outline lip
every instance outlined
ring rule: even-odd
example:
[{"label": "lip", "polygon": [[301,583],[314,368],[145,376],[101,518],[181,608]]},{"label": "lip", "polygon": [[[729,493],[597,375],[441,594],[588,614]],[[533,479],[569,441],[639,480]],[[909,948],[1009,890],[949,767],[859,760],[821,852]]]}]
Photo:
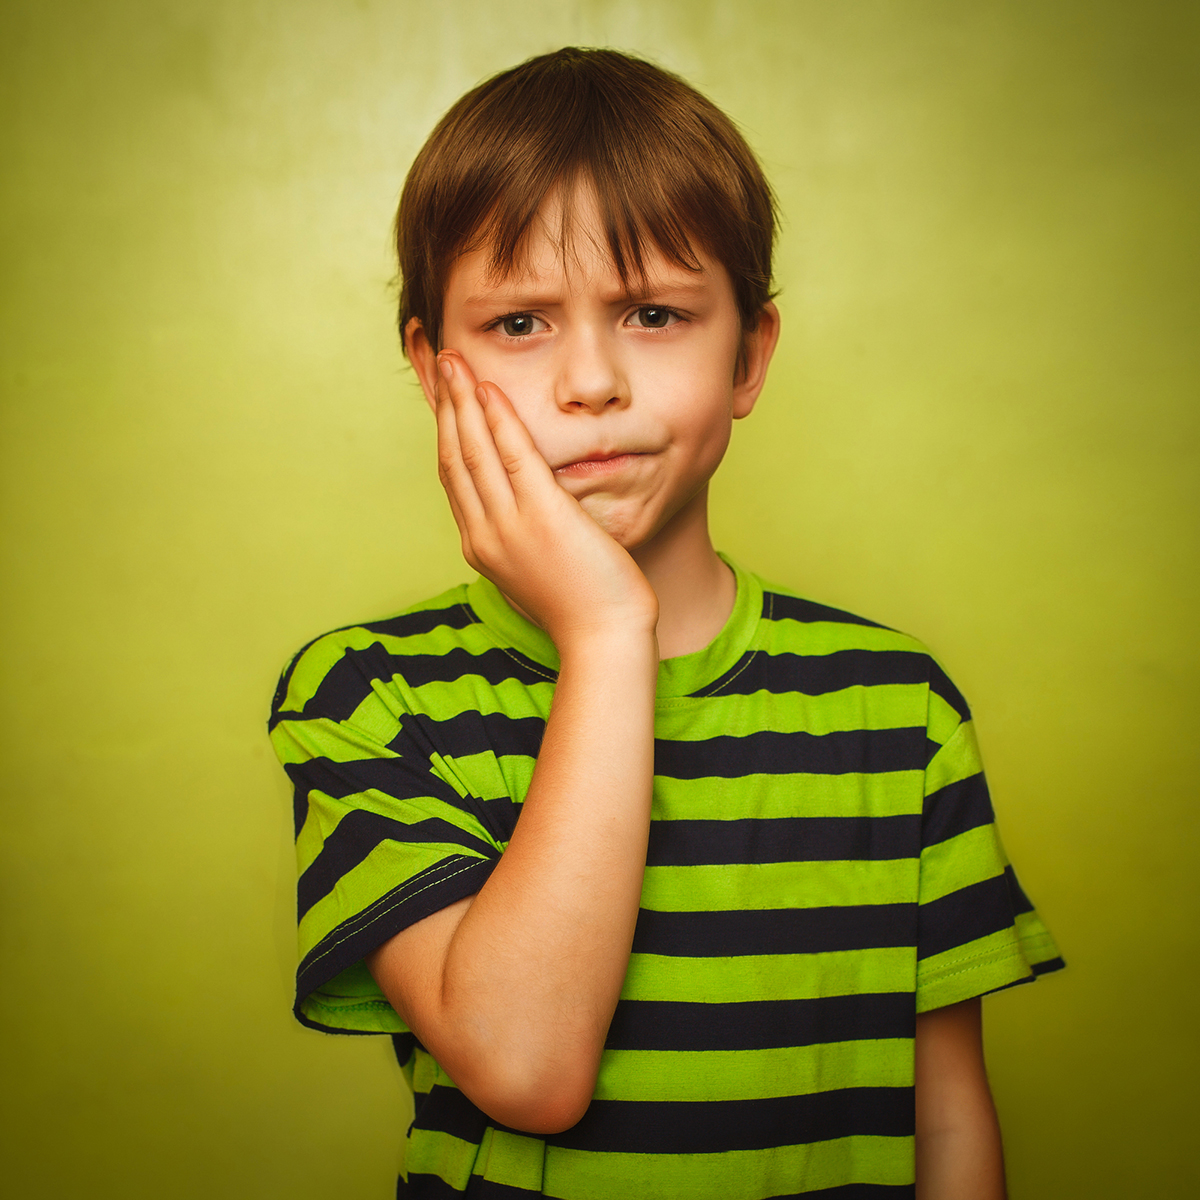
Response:
[{"label": "lip", "polygon": [[602,454],[592,455],[563,465],[555,469],[555,474],[571,477],[591,477],[615,473],[627,467],[643,456],[640,452],[626,452],[610,455]]}]

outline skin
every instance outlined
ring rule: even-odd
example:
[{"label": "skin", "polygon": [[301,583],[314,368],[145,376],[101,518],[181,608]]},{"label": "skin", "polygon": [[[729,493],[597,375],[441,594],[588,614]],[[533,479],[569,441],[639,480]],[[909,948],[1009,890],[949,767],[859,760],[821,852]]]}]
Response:
[{"label": "skin", "polygon": [[[483,248],[460,256],[450,273],[443,310],[445,348],[437,352],[415,320],[406,331],[406,348],[438,423],[439,470],[469,564],[494,582],[512,606],[548,632],[560,654],[561,668],[541,750],[512,841],[483,889],[394,935],[366,960],[385,995],[463,1092],[495,1121],[539,1135],[562,1131],[580,1120],[593,1095],[603,1046],[627,967],[642,886],[653,775],[653,703],[658,660],[704,648],[720,631],[735,603],[735,579],[711,546],[706,488],[728,444],[733,420],[749,415],[761,390],[780,327],[777,309],[768,302],[754,331],[742,330],[728,273],[702,252],[697,272],[650,253],[645,279],[623,286],[604,247],[592,198],[579,195],[571,243],[562,248],[551,232],[561,227],[553,198],[531,230],[519,270],[496,278]],[[998,1196],[993,1191],[929,1190],[964,1139],[953,1103],[940,1103],[942,1070],[968,1078],[977,1055],[977,1026],[928,1013],[918,1023],[918,1114],[928,1111],[923,1199]]]}]

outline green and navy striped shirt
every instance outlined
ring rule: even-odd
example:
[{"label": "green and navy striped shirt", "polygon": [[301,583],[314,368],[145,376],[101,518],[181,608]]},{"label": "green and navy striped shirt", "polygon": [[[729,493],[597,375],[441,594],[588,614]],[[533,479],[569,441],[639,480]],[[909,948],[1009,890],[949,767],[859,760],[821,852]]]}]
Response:
[{"label": "green and navy striped shirt", "polygon": [[504,1199],[543,1195],[573,1200],[911,1197],[914,1178],[913,1040],[916,1014],[1021,982],[1063,965],[1053,943],[1016,881],[997,836],[967,704],[927,651],[903,634],[793,595],[735,567],[738,599],[725,628],[707,649],[660,663],[656,703],[653,808],[641,905],[627,976],[607,1039],[593,1102],[576,1127],[543,1139],[496,1125],[462,1094],[387,1003],[363,964],[364,955],[407,926],[481,888],[511,838],[532,773],[555,685],[558,660],[552,643],[481,579],[382,621],[341,629],[306,646],[281,679],[272,717],[273,744],[295,788],[300,955],[295,1015],[311,1027],[334,1032],[392,1034],[416,1102],[399,1196]]}]

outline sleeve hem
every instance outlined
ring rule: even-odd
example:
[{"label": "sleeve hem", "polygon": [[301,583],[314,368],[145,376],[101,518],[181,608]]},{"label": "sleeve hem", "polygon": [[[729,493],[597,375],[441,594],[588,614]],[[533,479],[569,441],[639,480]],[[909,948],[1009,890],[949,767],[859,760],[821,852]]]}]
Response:
[{"label": "sleeve hem", "polygon": [[1002,952],[996,952],[951,964],[936,973],[933,978],[918,983],[916,1010],[921,1013],[973,998],[1034,977],[1033,971],[1017,945],[1013,945]]},{"label": "sleeve hem", "polygon": [[330,1033],[400,1033],[406,1028],[382,995],[342,997],[323,992],[325,986],[391,937],[425,917],[479,891],[500,858],[479,859],[456,855],[386,893],[368,908],[342,922],[311,949],[297,970],[297,990],[294,1014],[303,1025]]}]

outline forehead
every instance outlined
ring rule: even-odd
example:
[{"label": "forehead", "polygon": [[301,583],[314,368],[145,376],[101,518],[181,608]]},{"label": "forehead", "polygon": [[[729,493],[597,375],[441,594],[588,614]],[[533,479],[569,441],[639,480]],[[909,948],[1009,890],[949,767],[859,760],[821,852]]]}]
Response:
[{"label": "forehead", "polygon": [[550,288],[576,294],[593,293],[620,298],[649,295],[666,291],[676,294],[697,294],[729,282],[725,268],[702,251],[691,249],[689,264],[668,255],[649,237],[643,236],[618,259],[611,244],[594,193],[585,187],[577,188],[570,204],[564,205],[560,194],[552,193],[537,212],[507,262],[501,258],[488,228],[453,261],[447,282],[446,301],[453,303],[487,302],[499,295],[527,294]]}]

